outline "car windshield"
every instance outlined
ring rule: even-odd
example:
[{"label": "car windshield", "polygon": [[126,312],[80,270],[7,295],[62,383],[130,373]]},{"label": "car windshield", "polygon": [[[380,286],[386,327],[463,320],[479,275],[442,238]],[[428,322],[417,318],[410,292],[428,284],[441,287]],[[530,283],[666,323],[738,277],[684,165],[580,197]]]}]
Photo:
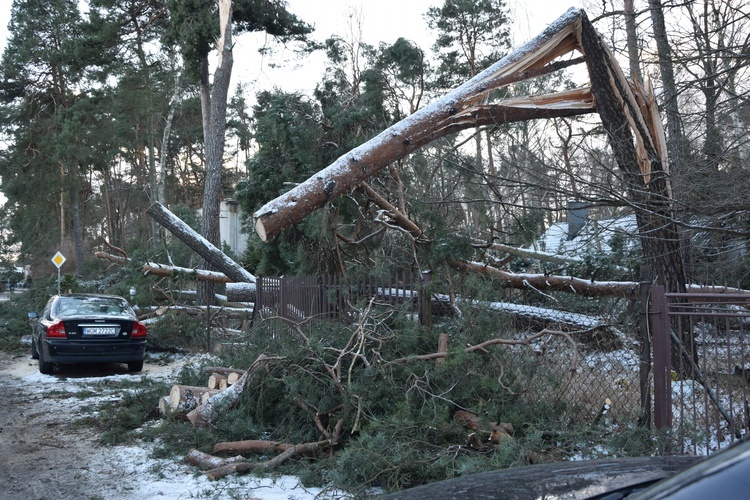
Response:
[{"label": "car windshield", "polygon": [[103,316],[134,317],[134,313],[128,304],[124,299],[117,297],[87,296],[72,296],[68,297],[61,297],[56,303],[53,312],[53,316],[58,317],[89,316]]}]

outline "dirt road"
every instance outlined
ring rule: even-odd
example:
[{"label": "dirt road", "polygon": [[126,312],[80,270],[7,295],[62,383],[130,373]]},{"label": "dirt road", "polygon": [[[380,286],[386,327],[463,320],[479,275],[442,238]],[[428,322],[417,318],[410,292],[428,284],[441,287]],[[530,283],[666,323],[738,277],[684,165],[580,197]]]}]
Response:
[{"label": "dirt road", "polygon": [[95,442],[95,435],[88,429],[73,426],[80,405],[75,404],[70,407],[70,411],[64,410],[71,395],[64,391],[50,392],[54,384],[39,385],[35,365],[28,356],[12,355],[0,351],[0,409],[0,455],[2,462],[0,469],[0,498],[37,500],[48,499],[89,499],[104,498],[98,493],[103,482],[114,481],[116,471],[112,471],[111,477],[91,470],[90,464],[101,454]]},{"label": "dirt road", "polygon": [[9,354],[0,350],[0,500],[148,500],[156,497],[161,500],[202,499],[253,499],[274,500],[326,498],[319,489],[306,489],[300,486],[296,477],[259,478],[251,476],[233,476],[220,481],[211,481],[180,459],[154,459],[150,457],[150,444],[141,442],[130,446],[102,447],[98,445],[96,430],[80,425],[80,420],[105,399],[118,400],[122,397],[121,380],[137,381],[144,377],[174,380],[176,371],[188,360],[177,358],[151,364],[147,358],[142,374],[129,374],[125,365],[89,365],[59,369],[52,375],[41,375],[29,354]]},{"label": "dirt road", "polygon": [[141,374],[129,374],[125,365],[90,365],[58,367],[54,375],[43,375],[38,372],[38,364],[27,354],[9,354],[0,350],[0,500],[83,500],[165,498],[212,498],[211,494],[197,495],[198,490],[205,489],[201,481],[193,479],[195,470],[178,460],[154,460],[149,457],[148,445],[134,446],[103,447],[98,444],[97,430],[81,425],[81,418],[87,416],[104,400],[119,400],[122,396],[119,380],[137,381],[144,377],[169,378],[184,360],[173,360],[169,363],[152,364],[147,361]]}]

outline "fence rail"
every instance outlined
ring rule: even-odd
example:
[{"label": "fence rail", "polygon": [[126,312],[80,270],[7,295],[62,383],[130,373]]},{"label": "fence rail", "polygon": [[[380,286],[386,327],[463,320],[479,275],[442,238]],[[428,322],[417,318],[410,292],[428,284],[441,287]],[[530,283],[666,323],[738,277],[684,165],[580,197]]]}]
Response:
[{"label": "fence rail", "polygon": [[[731,443],[750,431],[750,294],[724,293],[665,294],[663,286],[650,286],[650,307],[647,300],[649,289],[645,288],[639,308],[645,321],[640,326],[641,336],[632,330],[626,337],[641,340],[642,353],[632,346],[613,351],[611,342],[592,345],[592,332],[607,329],[608,319],[586,316],[587,322],[571,321],[570,314],[563,311],[541,315],[537,308],[518,306],[496,311],[497,302],[485,304],[487,309],[519,319],[530,313],[536,320],[570,331],[575,344],[547,342],[538,361],[547,370],[558,370],[562,379],[568,380],[562,393],[554,394],[555,398],[569,400],[569,407],[578,409],[578,420],[592,421],[605,402],[611,419],[617,422],[636,422],[649,427],[652,415],[655,428],[669,433],[673,453],[711,453]],[[300,276],[281,278],[259,278],[257,284],[256,313],[258,318],[281,317],[298,323],[313,319],[348,321],[354,319],[365,303],[373,300],[381,304],[410,305],[423,325],[431,325],[432,302],[439,301],[440,295],[429,296],[429,275],[416,276],[405,273],[383,278],[365,278],[355,282],[340,280],[336,277]],[[516,337],[528,334],[529,322],[515,321],[516,329],[503,334]],[[540,398],[547,397],[560,388],[541,386],[537,383]]]},{"label": "fence rail", "polygon": [[654,402],[656,427],[673,432],[680,453],[711,453],[739,439],[750,430],[750,341],[750,294],[706,293],[666,294],[662,286],[654,286],[652,304],[654,348]]},{"label": "fence rail", "polygon": [[312,318],[337,320],[346,318],[359,303],[373,299],[381,303],[393,305],[411,303],[421,316],[428,314],[423,309],[429,306],[429,301],[419,301],[420,292],[429,281],[425,279],[415,279],[411,273],[401,273],[382,278],[365,278],[355,282],[341,280],[334,276],[297,276],[278,278],[258,277],[256,285],[256,309],[262,317],[277,316],[297,322]]}]

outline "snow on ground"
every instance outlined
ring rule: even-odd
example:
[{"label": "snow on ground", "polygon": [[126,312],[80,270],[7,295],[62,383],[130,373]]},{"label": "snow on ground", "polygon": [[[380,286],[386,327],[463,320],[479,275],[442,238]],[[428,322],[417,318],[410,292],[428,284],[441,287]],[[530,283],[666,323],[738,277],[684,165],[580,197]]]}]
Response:
[{"label": "snow on ground", "polygon": [[[152,448],[150,442],[128,446],[103,447],[92,450],[88,473],[95,476],[102,489],[93,498],[116,498],[120,500],[167,499],[225,499],[300,500],[318,498],[345,498],[340,492],[329,493],[320,488],[304,488],[294,476],[286,476],[263,478],[246,475],[229,477],[216,481],[209,481],[197,468],[178,459],[155,459],[150,457]],[[87,377],[83,371],[67,371],[53,375],[43,375],[38,372],[37,364],[29,358],[17,363],[11,373],[28,393],[41,395],[53,393],[56,397],[44,398],[45,411],[74,419],[90,415],[92,409],[101,402],[120,400],[123,389],[120,383],[130,381],[136,382],[147,379],[168,380],[175,378],[179,369],[190,360],[184,357],[176,357],[167,365],[161,366],[147,362],[142,373],[105,373]]]}]

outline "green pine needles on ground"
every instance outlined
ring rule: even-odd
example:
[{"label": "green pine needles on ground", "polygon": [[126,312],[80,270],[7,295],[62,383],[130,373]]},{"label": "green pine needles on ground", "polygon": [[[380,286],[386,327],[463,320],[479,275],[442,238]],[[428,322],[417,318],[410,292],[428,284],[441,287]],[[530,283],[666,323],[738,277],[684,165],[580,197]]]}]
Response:
[{"label": "green pine needles on ground", "polygon": [[[321,322],[298,324],[279,319],[266,319],[250,331],[245,345],[222,349],[222,365],[248,368],[262,355],[270,357],[253,376],[237,407],[219,416],[210,430],[195,431],[190,424],[168,419],[161,426],[150,427],[146,435],[159,440],[160,453],[184,453],[192,446],[210,454],[216,442],[261,439],[296,444],[337,437],[337,443],[315,455],[299,457],[282,465],[278,471],[297,474],[310,486],[328,485],[356,493],[375,486],[390,491],[467,474],[506,467],[599,456],[603,453],[616,454],[647,452],[649,439],[640,429],[623,426],[591,425],[594,414],[569,396],[570,379],[548,359],[540,362],[538,351],[525,345],[501,345],[467,353],[464,347],[499,337],[510,339],[525,335],[497,313],[473,312],[435,327],[450,334],[449,353],[442,362],[430,357],[437,351],[437,333],[419,326],[409,311],[365,304],[350,322]],[[178,384],[203,385],[206,376],[200,365],[184,369]],[[514,431],[494,443],[485,428],[492,423],[510,424]],[[456,418],[458,411],[470,412],[482,422],[479,429],[471,429]],[[258,462],[271,457],[247,457]]]}]

